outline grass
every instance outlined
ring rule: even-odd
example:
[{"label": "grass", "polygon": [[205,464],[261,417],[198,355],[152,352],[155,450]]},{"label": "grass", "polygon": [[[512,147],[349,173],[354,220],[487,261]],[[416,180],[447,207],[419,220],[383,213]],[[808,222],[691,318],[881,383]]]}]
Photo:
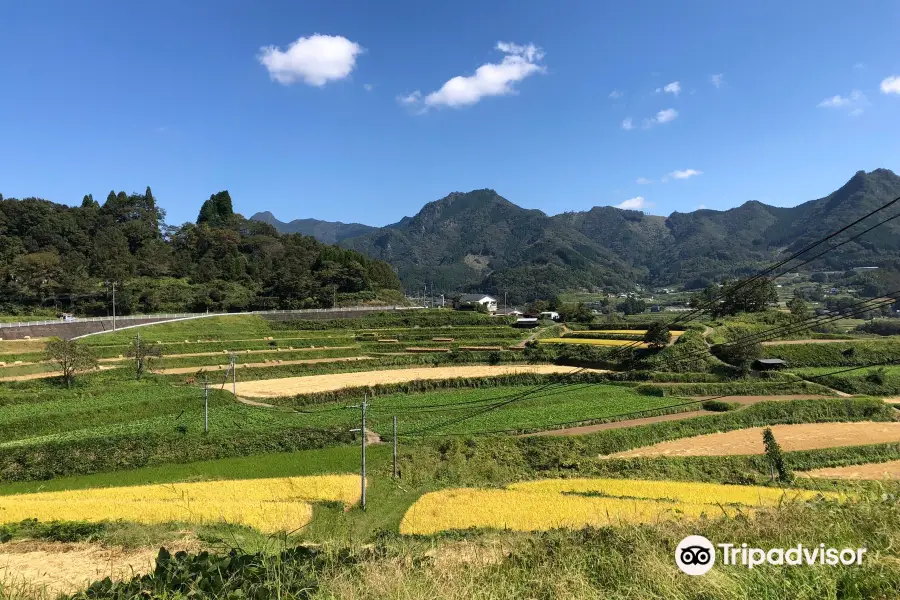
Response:
[{"label": "grass", "polygon": [[892,337],[881,340],[851,341],[819,344],[789,344],[764,346],[764,358],[782,358],[792,367],[858,366],[900,361],[900,340]]},{"label": "grass", "polygon": [[[375,397],[371,402],[368,419],[372,429],[384,436],[391,435],[392,416],[398,416],[399,435],[414,438],[417,434],[442,435],[483,434],[489,432],[515,432],[536,431],[564,424],[612,420],[637,413],[651,413],[668,410],[673,400],[640,395],[631,388],[613,385],[592,384],[558,385],[549,386],[512,386],[481,389],[454,389],[415,394],[395,394]],[[331,405],[325,404],[309,408],[314,414],[302,415],[301,422],[310,427],[325,427],[334,423],[336,409],[343,404]]]}]

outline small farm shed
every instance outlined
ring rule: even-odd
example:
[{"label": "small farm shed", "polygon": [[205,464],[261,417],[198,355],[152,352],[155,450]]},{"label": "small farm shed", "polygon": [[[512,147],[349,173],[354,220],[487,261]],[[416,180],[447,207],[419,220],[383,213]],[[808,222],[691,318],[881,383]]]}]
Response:
[{"label": "small farm shed", "polygon": [[784,360],[775,358],[765,358],[753,361],[752,366],[753,370],[764,371],[779,370],[787,367],[787,364]]}]

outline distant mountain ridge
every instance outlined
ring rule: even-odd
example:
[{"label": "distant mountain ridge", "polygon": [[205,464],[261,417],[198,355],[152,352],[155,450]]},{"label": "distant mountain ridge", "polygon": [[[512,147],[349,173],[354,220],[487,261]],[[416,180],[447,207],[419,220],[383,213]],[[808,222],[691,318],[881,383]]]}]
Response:
[{"label": "distant mountain ridge", "polygon": [[357,223],[332,222],[313,219],[297,219],[286,223],[279,220],[269,211],[253,214],[249,220],[264,222],[273,226],[279,233],[286,234],[298,233],[312,236],[324,243],[334,244],[348,238],[363,235],[378,228]]},{"label": "distant mountain ridge", "polygon": [[[868,173],[860,171],[831,195],[788,208],[751,201],[725,211],[703,209],[688,213],[673,212],[668,218],[608,206],[550,216],[538,210],[521,208],[489,189],[453,193],[425,205],[417,214],[383,228],[374,228],[336,240],[339,244],[392,264],[407,289],[420,289],[426,285],[448,291],[465,289],[508,294],[517,301],[550,296],[562,290],[620,288],[637,284],[664,285],[750,274],[779,258],[783,258],[900,196],[900,177],[885,168]],[[811,266],[836,270],[866,265],[900,270],[900,222],[891,222],[824,256]],[[900,211],[899,205],[869,219],[833,242],[837,243]]]}]

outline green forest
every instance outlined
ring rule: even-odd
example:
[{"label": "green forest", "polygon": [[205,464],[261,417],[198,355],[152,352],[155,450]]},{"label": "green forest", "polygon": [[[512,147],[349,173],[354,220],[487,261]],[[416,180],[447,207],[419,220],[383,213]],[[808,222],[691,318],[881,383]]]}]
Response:
[{"label": "green forest", "polygon": [[398,278],[388,263],[368,258],[358,252],[320,243],[315,238],[298,234],[281,235],[269,224],[245,219],[234,212],[228,191],[217,192],[202,204],[196,222],[175,226],[165,224],[165,215],[148,187],[144,193],[110,192],[103,205],[88,194],[77,208],[35,198],[5,199],[0,194],[0,311],[11,314],[62,311],[83,315],[105,315],[110,313],[114,286],[117,313],[230,311],[329,307],[343,303],[352,304],[399,301],[402,297]]}]

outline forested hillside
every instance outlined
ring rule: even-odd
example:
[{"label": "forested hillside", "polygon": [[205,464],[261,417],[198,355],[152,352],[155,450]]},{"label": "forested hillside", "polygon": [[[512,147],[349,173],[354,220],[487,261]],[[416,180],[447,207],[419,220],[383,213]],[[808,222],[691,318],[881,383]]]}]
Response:
[{"label": "forested hillside", "polygon": [[112,284],[116,285],[116,305],[119,313],[172,311],[237,310],[330,307],[336,298],[339,303],[362,303],[380,300],[399,301],[399,281],[389,265],[347,249],[326,245],[309,236],[280,234],[269,224],[248,220],[233,212],[231,198],[226,190],[213,195],[201,206],[197,222],[174,226],[164,225],[164,215],[148,187],[143,194],[110,193],[103,205],[86,195],[80,207],[71,207],[36,198],[0,200],[0,305],[4,312],[28,311],[38,307],[76,311],[82,314],[107,314],[111,307]]},{"label": "forested hillside", "polygon": [[314,219],[296,219],[289,222],[281,222],[269,211],[255,213],[249,219],[263,222],[270,224],[280,233],[298,233],[312,236],[325,243],[334,244],[348,238],[364,235],[378,228],[357,223],[332,222]]},{"label": "forested hillside", "polygon": [[[492,293],[508,292],[510,300],[521,301],[550,296],[561,290],[623,289],[634,284],[657,285],[688,284],[699,289],[711,281],[743,276],[795,251],[900,196],[900,177],[888,170],[880,169],[867,173],[861,171],[831,195],[790,208],[774,207],[753,200],[726,211],[702,210],[663,217],[609,207],[597,207],[585,212],[571,212],[553,216],[516,206],[490,189],[454,194],[427,204],[418,214],[381,229],[340,242],[346,246],[387,261],[397,268],[405,287],[416,289],[433,284],[439,290],[466,288]],[[804,269],[843,270],[859,266],[877,266],[889,270],[900,270],[900,222],[893,221],[830,253]],[[900,213],[900,206],[894,206],[835,240],[841,241],[884,219]]]}]

